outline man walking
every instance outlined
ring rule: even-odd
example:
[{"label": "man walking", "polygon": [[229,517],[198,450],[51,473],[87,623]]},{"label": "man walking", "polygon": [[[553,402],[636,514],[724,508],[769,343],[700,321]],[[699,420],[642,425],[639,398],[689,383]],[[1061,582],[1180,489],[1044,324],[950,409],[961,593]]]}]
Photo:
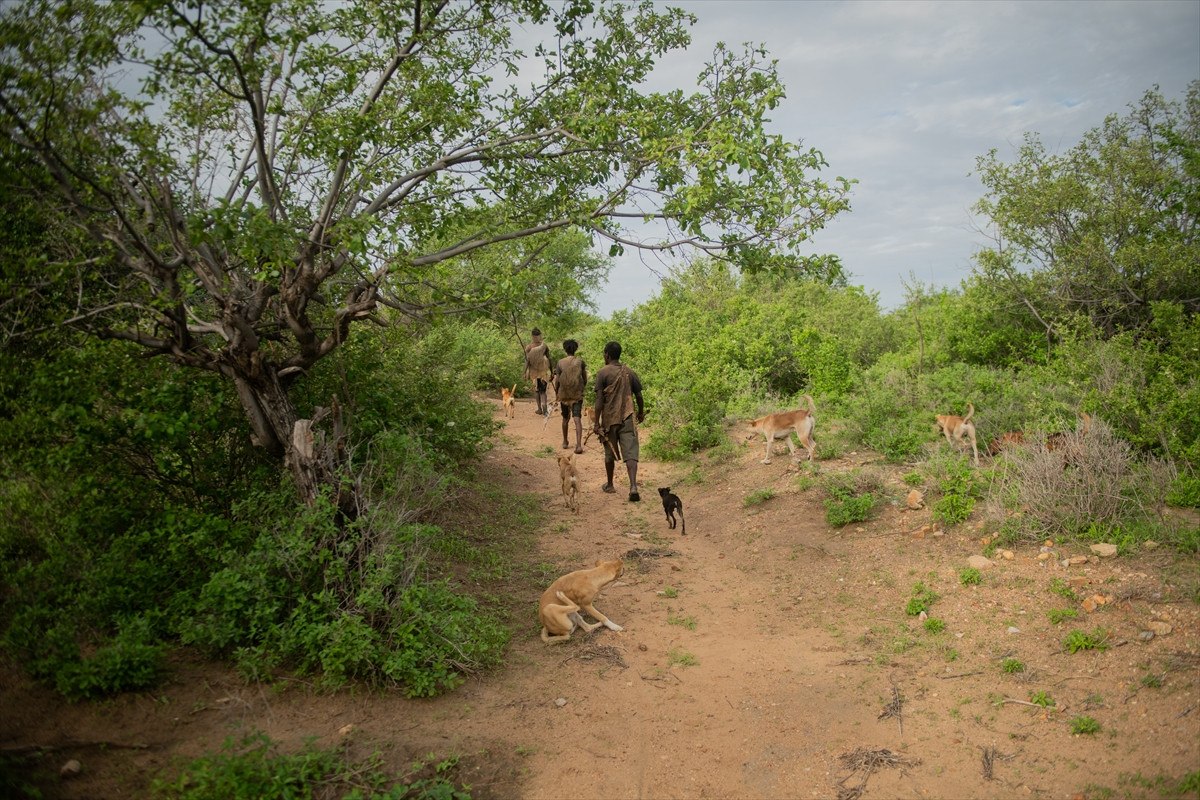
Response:
[{"label": "man walking", "polygon": [[540,329],[534,327],[531,332],[532,342],[524,347],[525,359],[525,368],[524,377],[534,384],[536,403],[536,414],[548,414],[548,408],[546,395],[547,383],[550,379],[553,366],[548,345],[543,342]]},{"label": "man walking", "polygon": [[[641,380],[634,371],[620,362],[622,348],[618,342],[610,341],[604,347],[605,366],[597,373],[595,381],[596,398],[594,431],[604,442],[607,483],[600,488],[607,493],[614,493],[613,478],[616,458],[620,455],[627,468],[630,487],[628,499],[631,503],[640,501],[637,482],[637,468],[639,452],[637,424],[645,420]],[[636,414],[633,406],[636,399]]]},{"label": "man walking", "polygon": [[587,369],[583,359],[575,355],[579,345],[574,339],[568,339],[563,342],[563,349],[567,355],[558,361],[555,370],[554,383],[562,414],[562,422],[563,450],[569,447],[568,435],[570,419],[574,417],[575,437],[575,453],[582,453],[582,411],[584,392],[587,381]]}]

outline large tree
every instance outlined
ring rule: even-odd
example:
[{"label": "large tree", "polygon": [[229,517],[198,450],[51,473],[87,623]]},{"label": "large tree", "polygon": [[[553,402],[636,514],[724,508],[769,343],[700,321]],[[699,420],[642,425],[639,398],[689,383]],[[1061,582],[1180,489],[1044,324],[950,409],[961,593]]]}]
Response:
[{"label": "large tree", "polygon": [[[81,277],[78,305],[63,319],[100,336],[127,340],[186,367],[215,371],[234,383],[256,442],[286,459],[306,496],[333,477],[287,390],[300,376],[346,341],[355,322],[398,314],[418,317],[456,297],[469,305],[497,292],[520,293],[529,270],[545,272],[556,234],[578,230],[613,247],[698,247],[753,269],[771,263],[847,206],[848,180],[821,181],[822,155],[767,131],[769,112],[785,97],[773,64],[758,47],[736,53],[720,45],[700,73],[696,92],[644,90],[658,57],[688,45],[689,14],[647,2],[634,7],[590,2],[403,0],[25,0],[7,5],[0,16],[0,129],[7,140],[44,165],[56,196],[45,201],[68,216],[93,246],[87,253],[54,253]],[[492,271],[489,288],[437,283],[486,263]],[[650,242],[627,234],[621,225],[633,220],[662,222],[663,237]]]},{"label": "large tree", "polygon": [[1034,133],[1027,135],[1013,162],[1002,161],[995,150],[978,159],[978,171],[987,193],[975,208],[991,220],[995,245],[977,255],[981,276],[1028,319],[1036,320],[1051,339],[1070,318],[1082,315],[1107,336],[1120,330],[1145,328],[1152,319],[1152,303],[1164,301],[1182,305],[1191,314],[1200,308],[1200,83],[1192,82],[1182,101],[1168,101],[1157,89],[1149,90],[1126,116],[1110,115],[1100,127],[1088,131],[1074,147],[1062,154],[1051,153]]}]

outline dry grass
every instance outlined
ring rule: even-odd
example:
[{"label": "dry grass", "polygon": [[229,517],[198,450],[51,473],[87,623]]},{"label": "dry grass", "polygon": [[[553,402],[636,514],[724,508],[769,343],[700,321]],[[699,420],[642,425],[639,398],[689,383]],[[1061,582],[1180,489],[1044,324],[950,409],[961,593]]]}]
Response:
[{"label": "dry grass", "polygon": [[[877,770],[883,768],[898,768],[903,770],[921,763],[919,759],[902,755],[885,748],[871,749],[859,747],[848,753],[842,754],[839,759],[844,767],[850,770],[850,774],[838,782],[837,800],[856,800],[862,796],[871,775]],[[846,782],[857,773],[862,773],[861,781],[853,786],[845,786]]]},{"label": "dry grass", "polygon": [[1020,508],[1024,521],[1024,538],[1033,541],[1049,536],[1072,536],[1091,525],[1110,527],[1135,519],[1146,519],[1157,516],[1163,493],[1171,481],[1166,468],[1161,462],[1138,462],[1129,444],[1115,437],[1109,427],[1099,420],[1094,420],[1089,431],[1064,434],[1056,437],[1054,449],[1047,449],[1045,436],[1034,440],[1027,446],[1012,448],[998,469],[993,495],[1010,507]]}]

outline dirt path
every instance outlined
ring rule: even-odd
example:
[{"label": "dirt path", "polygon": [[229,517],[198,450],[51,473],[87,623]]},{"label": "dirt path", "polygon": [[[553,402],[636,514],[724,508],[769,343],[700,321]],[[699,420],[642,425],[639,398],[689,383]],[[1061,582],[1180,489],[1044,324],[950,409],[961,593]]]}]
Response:
[{"label": "dirt path", "polygon": [[[432,702],[375,693],[271,692],[204,664],[180,664],[173,684],[159,694],[67,709],[21,679],[8,679],[1,696],[18,729],[3,740],[150,743],[149,750],[76,751],[93,778],[63,784],[62,797],[120,797],[177,758],[210,750],[236,730],[262,730],[283,743],[338,741],[344,725],[365,754],[378,749],[389,764],[456,753],[475,798],[830,798],[862,784],[864,797],[1002,798],[1039,797],[1168,796],[1184,775],[1200,768],[1200,630],[1196,603],[1186,597],[1197,565],[1160,552],[1063,568],[1055,562],[1078,549],[1038,562],[1038,547],[1027,548],[987,570],[980,586],[961,586],[957,572],[981,547],[973,530],[915,533],[931,522],[929,512],[902,511],[904,488],[892,470],[879,472],[892,499],[870,523],[836,531],[826,523],[821,492],[782,455],[761,466],[761,444],[740,448],[726,461],[675,466],[642,462],[642,503],[601,493],[602,455],[595,441],[578,460],[583,489],[579,515],[563,513],[557,483],[558,419],[547,425],[522,401],[485,465],[516,491],[540,494],[556,513],[530,557],[568,571],[624,555],[628,571],[596,604],[625,630],[603,630],[551,648],[540,641],[531,596],[528,625],[516,632],[504,667]],[[946,629],[932,633],[903,611],[917,580],[941,595],[929,611]],[[1091,615],[1047,589],[1053,577],[1074,578],[1078,594],[1108,594],[1115,600]],[[655,487],[670,484],[684,497],[688,535],[668,530]],[[1066,654],[1061,641],[1069,628],[1109,630],[1109,650]],[[842,758],[858,749],[872,752],[876,768],[852,773]],[[817,466],[823,472],[856,468],[866,460],[853,453]],[[1083,715],[1100,723],[1094,735],[1071,735],[1071,721]],[[1171,625],[1171,633],[1144,642],[1138,635],[1152,621]],[[1055,626],[1046,611],[1074,607],[1080,617]],[[1036,691],[1054,697],[1051,710],[1024,705]],[[887,766],[885,750],[912,761],[906,769]],[[746,507],[747,494],[768,488],[775,496]],[[1004,658],[1020,660],[1023,672],[1003,672]],[[993,753],[991,779],[984,776],[987,752]]]}]

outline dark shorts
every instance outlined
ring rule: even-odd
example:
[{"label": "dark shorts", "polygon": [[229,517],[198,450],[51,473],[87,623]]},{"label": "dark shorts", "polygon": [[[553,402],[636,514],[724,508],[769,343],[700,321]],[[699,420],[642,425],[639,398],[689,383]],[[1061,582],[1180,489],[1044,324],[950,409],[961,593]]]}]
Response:
[{"label": "dark shorts", "polygon": [[[618,447],[622,461],[638,461],[639,455],[639,448],[637,428],[633,415],[626,417],[622,424],[608,428],[606,434],[609,442]],[[611,447],[605,446],[605,463],[614,463],[615,459]]]},{"label": "dark shorts", "polygon": [[564,402],[560,403],[561,410],[563,418],[567,418],[572,416],[578,419],[582,417],[582,407],[583,405],[582,400],[572,403],[568,403]]},{"label": "dark shorts", "polygon": [[536,381],[536,391],[539,393],[543,393],[547,391],[547,381],[537,378]]}]

